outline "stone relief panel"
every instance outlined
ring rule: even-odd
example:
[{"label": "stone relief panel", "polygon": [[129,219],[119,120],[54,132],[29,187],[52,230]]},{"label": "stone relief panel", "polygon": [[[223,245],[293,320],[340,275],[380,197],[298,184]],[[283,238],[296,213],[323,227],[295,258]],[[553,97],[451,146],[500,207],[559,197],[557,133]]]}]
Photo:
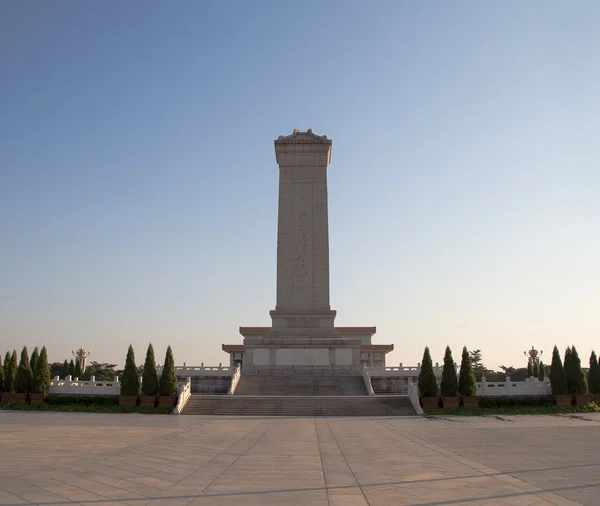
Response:
[{"label": "stone relief panel", "polygon": [[320,327],[320,323],[319,319],[313,318],[287,318],[287,326],[290,328],[316,328]]},{"label": "stone relief panel", "polygon": [[[308,184],[294,184],[294,191],[294,276],[295,274],[294,285],[301,287],[312,286],[313,280],[313,255],[314,251],[313,236],[313,208],[312,185]],[[310,304],[309,300],[300,302],[300,306]],[[308,292],[303,296],[312,298]]]},{"label": "stone relief panel", "polygon": [[335,355],[336,365],[351,366],[352,364],[352,357],[353,353],[352,349],[346,348],[335,349]]},{"label": "stone relief panel", "polygon": [[276,365],[281,366],[325,366],[330,365],[329,360],[329,348],[282,348],[276,350]]},{"label": "stone relief panel", "polygon": [[256,366],[261,366],[270,365],[270,349],[266,348],[255,348],[253,352],[253,364]]}]

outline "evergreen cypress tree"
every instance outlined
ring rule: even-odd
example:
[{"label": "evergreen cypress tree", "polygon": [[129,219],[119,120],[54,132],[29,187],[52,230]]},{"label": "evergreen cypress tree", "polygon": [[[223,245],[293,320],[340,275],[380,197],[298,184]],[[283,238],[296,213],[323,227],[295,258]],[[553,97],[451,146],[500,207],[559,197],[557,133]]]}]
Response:
[{"label": "evergreen cypress tree", "polygon": [[421,396],[426,397],[435,397],[437,394],[437,381],[434,374],[432,361],[429,348],[425,347],[418,379],[418,386]]},{"label": "evergreen cypress tree", "polygon": [[568,385],[570,385],[569,391],[574,395],[580,395],[587,394],[588,390],[587,380],[581,366],[581,361],[575,346],[573,345],[571,349],[571,369],[570,373],[571,381],[568,375],[567,379]]},{"label": "evergreen cypress tree", "polygon": [[39,350],[37,346],[35,346],[30,359],[30,367],[32,371],[34,371],[37,360],[39,356]]},{"label": "evergreen cypress tree", "polygon": [[5,375],[4,379],[5,387],[5,392],[10,393],[15,392],[16,379],[17,367],[17,357],[16,350],[13,350],[12,354],[9,357],[8,361],[5,361]]},{"label": "evergreen cypress tree", "polygon": [[447,346],[445,352],[441,383],[441,395],[444,397],[455,397],[458,393],[458,382],[456,368],[452,356],[451,350],[449,346]]},{"label": "evergreen cypress tree", "polygon": [[38,358],[36,361],[36,366],[33,372],[32,385],[32,391],[35,393],[46,393],[50,386],[50,368],[48,363],[46,347],[43,346]]},{"label": "evergreen cypress tree", "polygon": [[8,393],[12,392],[12,384],[11,380],[9,376],[11,357],[10,353],[7,351],[4,358],[3,381],[4,391]]},{"label": "evergreen cypress tree", "polygon": [[567,386],[565,374],[557,346],[555,346],[553,350],[550,379],[551,383],[551,387],[553,395],[563,395],[567,394]]},{"label": "evergreen cypress tree", "polygon": [[152,346],[151,342],[148,347],[142,376],[142,393],[146,396],[155,396],[158,392],[158,378],[156,368],[153,346]]},{"label": "evergreen cypress tree", "polygon": [[588,385],[590,393],[596,395],[600,394],[600,364],[598,360],[594,351],[592,351],[589,361],[588,381]]},{"label": "evergreen cypress tree", "polygon": [[572,347],[568,346],[565,351],[564,360],[563,365],[564,363],[564,372],[566,380],[567,388],[567,393],[572,395],[575,388],[575,384],[574,384],[572,371],[571,348]]},{"label": "evergreen cypress tree", "polygon": [[458,386],[459,392],[462,396],[475,396],[477,391],[476,378],[471,363],[469,352],[465,346],[463,349],[460,369]]},{"label": "evergreen cypress tree", "polygon": [[159,382],[159,396],[173,396],[177,395],[177,378],[175,372],[173,354],[170,346],[168,346],[166,354],[162,373]]},{"label": "evergreen cypress tree", "polygon": [[538,374],[538,378],[541,382],[542,381],[545,379],[546,372],[545,371],[545,367],[542,361],[540,361],[539,366]]},{"label": "evergreen cypress tree", "polygon": [[131,344],[128,349],[124,370],[121,381],[121,395],[126,396],[137,396],[139,387],[137,372],[137,369],[135,363],[134,351]]},{"label": "evergreen cypress tree", "polygon": [[79,359],[80,358],[76,358],[75,363],[75,377],[79,379],[82,379],[82,376],[81,363]]},{"label": "evergreen cypress tree", "polygon": [[68,376],[70,375],[69,365],[66,359],[65,359],[63,364],[62,371],[62,378],[64,379]]},{"label": "evergreen cypress tree", "polygon": [[527,369],[527,377],[529,378],[533,375],[533,371],[532,367],[531,360],[528,360]]},{"label": "evergreen cypress tree", "polygon": [[75,365],[73,360],[72,358],[69,364],[69,374],[73,380],[75,377]]},{"label": "evergreen cypress tree", "polygon": [[535,360],[533,363],[532,374],[533,377],[537,378],[539,374],[538,364]]},{"label": "evergreen cypress tree", "polygon": [[15,386],[15,393],[27,393],[31,392],[32,374],[28,352],[27,348],[28,347],[24,346],[22,351],[20,360],[16,375]]},{"label": "evergreen cypress tree", "polygon": [[0,392],[3,392],[4,390],[4,368],[1,359],[1,354],[0,357]]}]

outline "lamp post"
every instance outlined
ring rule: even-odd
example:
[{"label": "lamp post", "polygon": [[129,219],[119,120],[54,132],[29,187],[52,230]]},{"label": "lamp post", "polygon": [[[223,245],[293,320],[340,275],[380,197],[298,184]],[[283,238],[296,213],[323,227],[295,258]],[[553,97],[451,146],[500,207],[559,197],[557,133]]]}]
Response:
[{"label": "lamp post", "polygon": [[537,376],[537,372],[541,356],[543,354],[543,350],[536,350],[533,345],[529,351],[523,351],[524,355],[528,357],[528,366],[530,366],[532,371],[535,371],[536,373],[533,373],[533,376]]},{"label": "lamp post", "polygon": [[539,365],[539,363],[542,353],[543,355],[543,350],[538,351],[532,346],[531,350],[525,351],[523,352],[525,356],[528,356],[528,362],[532,364],[532,366],[535,364]]},{"label": "lamp post", "polygon": [[72,350],[72,354],[76,357],[76,361],[78,361],[80,365],[81,374],[85,374],[86,365],[86,361],[87,357],[91,354],[91,350],[85,350],[81,345],[80,348],[76,350]]}]

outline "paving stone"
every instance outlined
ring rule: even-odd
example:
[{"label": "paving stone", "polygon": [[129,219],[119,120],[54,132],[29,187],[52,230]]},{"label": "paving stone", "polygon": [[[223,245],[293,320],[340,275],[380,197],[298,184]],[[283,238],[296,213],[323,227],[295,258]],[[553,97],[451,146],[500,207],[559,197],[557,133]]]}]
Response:
[{"label": "paving stone", "polygon": [[405,417],[335,418],[220,417],[21,412],[1,411],[0,416],[0,505],[27,505],[58,506],[77,504],[100,506],[223,505],[377,505],[450,506],[455,505],[528,506],[600,505],[600,414],[579,416],[438,418]]}]

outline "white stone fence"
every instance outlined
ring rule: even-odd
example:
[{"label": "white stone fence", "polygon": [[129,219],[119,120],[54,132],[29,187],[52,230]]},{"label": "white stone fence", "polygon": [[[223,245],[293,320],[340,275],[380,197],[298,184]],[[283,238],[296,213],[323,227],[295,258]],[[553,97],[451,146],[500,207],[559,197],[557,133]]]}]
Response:
[{"label": "white stone fence", "polygon": [[241,367],[242,366],[238,365],[233,376],[232,377],[231,385],[228,392],[228,395],[234,395],[237,388],[237,386],[241,377]]},{"label": "white stone fence", "polygon": [[419,395],[419,391],[417,383],[415,383],[409,380],[408,385],[408,396],[417,414],[419,415],[423,414],[423,410],[420,404]]},{"label": "white stone fence", "polygon": [[481,382],[477,382],[477,396],[529,396],[533,395],[538,396],[551,395],[552,393],[550,380],[547,377],[542,381],[534,377],[529,378],[524,381],[511,381],[510,377],[506,377],[505,382],[487,382],[484,376]]},{"label": "white stone fence", "polygon": [[364,364],[363,366],[363,379],[368,395],[375,395],[375,394],[371,381],[369,370]]},{"label": "white stone fence", "polygon": [[[175,366],[175,373],[177,377],[209,376],[234,376],[237,367],[223,366],[220,362],[218,366],[205,366],[203,363],[199,366],[189,366],[184,362],[182,366]],[[159,377],[162,374],[163,366],[157,366],[157,373]]]},{"label": "white stone fence", "polygon": [[[540,396],[552,394],[550,381],[547,377],[542,381],[535,377],[531,377],[523,381],[513,381],[507,376],[504,381],[496,382],[487,382],[484,376],[481,381],[477,382],[477,396],[529,396],[533,395]],[[421,369],[420,364],[415,367],[404,367],[401,362],[397,367],[374,368],[370,367],[365,368],[371,377],[405,377],[417,379]],[[437,362],[434,368],[434,373],[439,383],[442,373],[442,369]]]},{"label": "white stone fence", "polygon": [[[120,395],[120,391],[121,385],[118,377],[115,376],[113,380],[107,381],[97,381],[93,375],[89,380],[81,380],[69,376],[61,380],[57,375],[50,383],[48,394],[65,395],[93,395],[116,396]],[[175,373],[178,378],[186,378],[196,376],[233,376],[236,371],[236,367],[222,366],[220,363],[219,366],[187,366],[184,362],[183,366],[175,366]],[[160,378],[163,367],[158,366],[157,373]],[[139,382],[141,387],[141,376]]]},{"label": "white stone fence", "polygon": [[172,413],[179,415],[183,410],[189,400],[191,396],[191,377],[187,377],[185,383],[178,385],[178,394],[177,403]]},{"label": "white stone fence", "polygon": [[[416,366],[404,366],[401,362],[398,366],[393,366],[381,368],[368,367],[371,376],[387,376],[416,377],[420,374],[421,368],[420,363]],[[442,375],[442,368],[437,362],[433,368],[435,377],[439,379]]]},{"label": "white stone fence", "polygon": [[90,380],[81,380],[67,376],[63,381],[57,376],[50,381],[49,394],[68,395],[92,395],[115,396],[120,395],[120,385],[118,377],[115,376],[113,380],[109,381],[96,381],[93,375]]}]

